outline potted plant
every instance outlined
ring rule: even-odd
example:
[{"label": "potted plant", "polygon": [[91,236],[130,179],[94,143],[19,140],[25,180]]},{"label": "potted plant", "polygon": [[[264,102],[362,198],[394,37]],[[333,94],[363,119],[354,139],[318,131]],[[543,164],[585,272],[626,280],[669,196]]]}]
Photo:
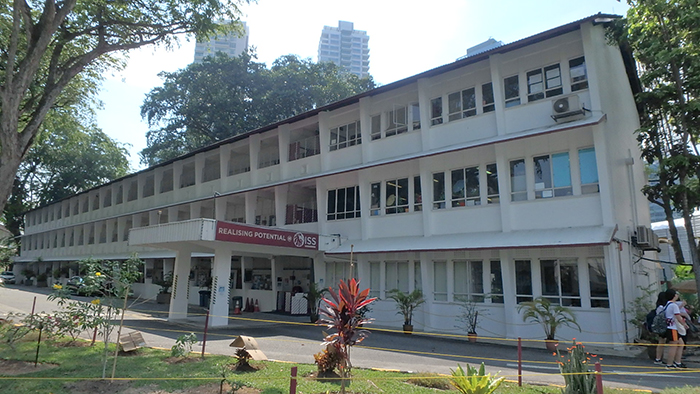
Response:
[{"label": "potted plant", "polygon": [[575,316],[571,310],[564,306],[552,304],[549,300],[543,297],[539,297],[531,301],[521,303],[518,307],[518,312],[524,311],[523,318],[523,322],[534,322],[539,324],[543,327],[545,334],[545,342],[548,350],[554,351],[558,342],[555,337],[556,331],[559,326],[567,326],[572,328],[576,328],[580,331],[582,330],[576,320]]},{"label": "potted plant", "polygon": [[27,287],[33,285],[33,279],[36,275],[36,273],[32,270],[28,268],[26,268],[21,271],[21,273],[25,278],[24,283]]},{"label": "potted plant", "polygon": [[47,287],[48,285],[48,275],[45,273],[40,273],[42,274],[37,275],[37,287]]},{"label": "potted plant", "polygon": [[307,301],[308,305],[308,309],[311,323],[317,323],[319,316],[318,310],[319,311],[320,302],[322,301],[324,294],[328,292],[328,289],[324,288],[320,288],[315,282],[310,282],[309,287],[309,291],[303,296]]},{"label": "potted plant", "polygon": [[170,289],[173,284],[173,277],[172,272],[167,272],[169,273],[164,274],[162,279],[154,279],[153,284],[160,286],[159,292],[156,297],[157,304],[169,304],[171,296]]},{"label": "potted plant", "polygon": [[416,289],[410,293],[405,293],[397,289],[394,289],[388,292],[389,298],[395,301],[398,309],[397,314],[403,315],[404,321],[403,329],[405,334],[409,334],[413,332],[412,318],[414,309],[425,302],[422,291],[418,289]]},{"label": "potted plant", "polygon": [[465,297],[459,298],[461,314],[457,318],[462,324],[455,327],[459,328],[466,328],[468,339],[472,343],[476,342],[477,336],[476,330],[478,323],[478,317],[480,309],[474,301],[468,298]]}]

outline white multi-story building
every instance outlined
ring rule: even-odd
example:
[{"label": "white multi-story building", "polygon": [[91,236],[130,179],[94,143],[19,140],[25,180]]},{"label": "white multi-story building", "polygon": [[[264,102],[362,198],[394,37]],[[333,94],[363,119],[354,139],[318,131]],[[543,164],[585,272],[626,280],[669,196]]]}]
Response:
[{"label": "white multi-story building", "polygon": [[213,36],[207,41],[201,42],[197,41],[195,45],[194,62],[197,63],[201,63],[205,57],[213,56],[218,52],[222,52],[226,54],[230,57],[237,57],[248,49],[249,29],[245,22],[241,22],[244,33],[241,37],[234,33],[221,36]]},{"label": "white multi-story building", "polygon": [[646,181],[634,133],[639,124],[628,77],[634,77],[617,46],[607,45],[602,21],[610,16],[598,14],[407,78],[204,148],[27,213],[26,228],[15,271],[28,264],[42,272],[74,268],[81,258],[125,259],[135,251],[145,261],[143,282],[134,286],[137,296],[156,297],[152,280],[172,271],[175,279],[170,306],[171,319],[185,317],[188,303],[198,303],[197,291],[211,279],[213,325],[224,325],[234,297],[257,300],[262,311],[301,308],[287,296],[294,290],[307,290],[311,280],[323,286],[335,286],[341,278],[356,277],[380,299],[371,310],[378,326],[401,327],[388,291],[421,289],[428,300],[413,317],[416,330],[464,333],[456,328],[460,297],[471,298],[482,308],[479,332],[486,336],[543,338],[539,325],[523,324],[517,304],[541,296],[574,309],[583,332],[560,328],[559,336],[599,342],[626,342],[634,329],[626,323],[625,306],[637,296],[637,287],[655,282],[657,274],[633,239],[639,229],[650,226],[648,204],[639,190]]},{"label": "white multi-story building", "polygon": [[362,78],[369,76],[369,47],[368,45],[369,37],[365,31],[354,30],[352,22],[343,21],[339,21],[338,27],[324,26],[319,42],[318,51],[318,62],[332,62],[345,69],[345,70]]}]

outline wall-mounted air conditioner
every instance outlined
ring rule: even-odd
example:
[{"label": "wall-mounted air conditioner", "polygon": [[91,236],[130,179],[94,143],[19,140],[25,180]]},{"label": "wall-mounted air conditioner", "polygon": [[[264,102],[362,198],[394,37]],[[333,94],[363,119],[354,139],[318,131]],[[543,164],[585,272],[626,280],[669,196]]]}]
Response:
[{"label": "wall-mounted air conditioner", "polygon": [[636,237],[636,241],[635,243],[637,247],[643,250],[654,250],[659,251],[659,241],[658,237],[651,228],[644,226],[637,226]]},{"label": "wall-mounted air conditioner", "polygon": [[557,122],[567,122],[584,118],[585,112],[580,103],[578,95],[572,95],[570,96],[561,97],[552,101],[552,113],[551,117]]}]

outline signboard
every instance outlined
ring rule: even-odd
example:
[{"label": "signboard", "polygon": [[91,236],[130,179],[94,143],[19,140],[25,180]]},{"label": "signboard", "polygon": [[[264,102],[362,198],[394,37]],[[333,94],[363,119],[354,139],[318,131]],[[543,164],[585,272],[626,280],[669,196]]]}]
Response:
[{"label": "signboard", "polygon": [[318,250],[319,240],[319,236],[314,234],[258,227],[227,222],[217,221],[215,239],[218,241],[275,246],[303,249]]}]

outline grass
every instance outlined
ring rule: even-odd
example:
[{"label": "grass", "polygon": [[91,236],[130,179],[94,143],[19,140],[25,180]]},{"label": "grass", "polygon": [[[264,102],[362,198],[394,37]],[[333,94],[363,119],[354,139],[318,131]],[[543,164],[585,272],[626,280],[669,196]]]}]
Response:
[{"label": "grass", "polygon": [[[153,385],[164,391],[180,390],[213,383],[219,384],[224,373],[229,381],[236,381],[246,386],[260,389],[265,394],[277,394],[289,392],[290,367],[298,366],[298,392],[308,394],[340,392],[340,383],[336,381],[319,381],[309,376],[316,371],[316,365],[267,362],[251,362],[259,370],[255,372],[233,372],[227,366],[235,362],[235,358],[221,355],[209,355],[203,360],[193,355],[196,361],[169,364],[166,360],[170,355],[168,351],[142,348],[136,351],[134,355],[126,355],[118,359],[116,378],[128,378],[132,387]],[[69,347],[42,343],[39,362],[59,365],[58,367],[16,376],[3,376],[0,369],[0,393],[40,393],[69,394],[69,388],[65,384],[80,380],[99,379],[102,375],[102,343],[92,347]],[[428,373],[410,374],[360,369],[354,369],[352,378],[347,387],[348,393],[456,394],[457,390],[430,388],[436,386],[449,387],[442,384],[448,380],[443,376]],[[7,346],[0,347],[0,358],[33,362],[36,350],[35,342],[24,341],[16,343],[16,351]],[[506,382],[495,392],[502,394],[553,394],[562,392],[557,387],[526,385],[519,387],[515,383]],[[665,389],[662,394],[700,394],[700,388]],[[639,391],[606,389],[606,394],[639,394]],[[107,377],[111,375],[112,361],[110,357],[107,369]]]}]

